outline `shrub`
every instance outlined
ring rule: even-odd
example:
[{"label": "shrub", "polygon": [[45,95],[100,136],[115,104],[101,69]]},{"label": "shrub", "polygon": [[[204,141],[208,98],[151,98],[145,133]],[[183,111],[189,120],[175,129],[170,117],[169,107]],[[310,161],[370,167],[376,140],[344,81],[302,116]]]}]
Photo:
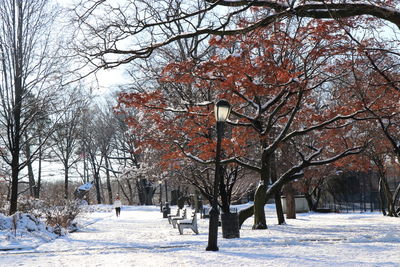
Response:
[{"label": "shrub", "polygon": [[39,199],[36,199],[32,197],[28,196],[20,196],[18,200],[18,210],[23,213],[27,213],[31,214],[36,217],[41,217],[42,213],[42,208],[46,205],[44,201]]},{"label": "shrub", "polygon": [[56,228],[58,227],[67,228],[71,228],[75,227],[73,224],[74,219],[76,218],[81,211],[81,208],[78,201],[67,201],[61,206],[49,206],[43,210],[43,216],[45,219],[47,224]]},{"label": "shrub", "polygon": [[42,200],[36,199],[29,197],[23,197],[19,199],[18,206],[20,211],[24,213],[28,213],[37,218],[42,218],[45,220],[46,224],[54,228],[56,234],[61,234],[62,230],[61,228],[70,229],[76,227],[73,223],[74,220],[78,215],[81,211],[80,203],[78,201],[70,200],[64,200],[60,202],[56,205],[47,203]]}]

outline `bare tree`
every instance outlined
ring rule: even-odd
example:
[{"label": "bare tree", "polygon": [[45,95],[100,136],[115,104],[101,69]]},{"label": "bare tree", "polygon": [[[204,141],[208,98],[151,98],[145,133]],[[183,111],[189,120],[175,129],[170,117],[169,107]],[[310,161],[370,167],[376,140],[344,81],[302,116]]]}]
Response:
[{"label": "bare tree", "polygon": [[[5,0],[0,2],[0,58],[1,62],[0,73],[0,96],[1,100],[0,123],[6,129],[6,133],[1,133],[1,142],[7,148],[1,155],[6,162],[11,166],[11,197],[10,214],[15,213],[17,209],[19,173],[31,159],[27,158],[21,162],[21,153],[31,137],[24,139],[24,135],[35,121],[40,120],[44,113],[48,116],[59,108],[54,102],[58,99],[57,90],[59,86],[59,66],[64,63],[59,55],[60,44],[55,43],[55,31],[52,27],[57,15],[55,7],[47,0],[30,1],[14,0]],[[31,157],[37,154],[40,145],[31,153]]]},{"label": "bare tree", "polygon": [[63,101],[66,102],[67,109],[61,116],[57,124],[51,139],[52,144],[51,149],[52,151],[62,163],[64,168],[64,198],[69,199],[69,169],[79,160],[79,156],[77,152],[79,139],[81,128],[81,120],[84,112],[87,108],[87,102],[83,93],[78,91],[82,89],[79,88],[72,91],[69,95],[65,97]]},{"label": "bare tree", "polygon": [[[332,1],[289,0],[285,1],[266,0],[246,1],[211,0],[191,1],[165,0],[161,1],[130,0],[122,3],[94,0],[81,2],[75,9],[75,19],[81,38],[78,48],[79,52],[96,68],[112,68],[132,61],[136,59],[149,57],[154,51],[174,42],[187,39],[196,38],[206,40],[209,35],[218,35],[222,36],[248,33],[258,28],[267,26],[280,21],[300,17],[322,19],[338,19],[371,16],[391,23],[400,29],[400,11],[393,1],[357,1],[347,0],[336,3]],[[237,22],[241,19],[250,17],[253,8],[258,8],[262,10],[252,23],[245,26],[238,26]],[[185,31],[176,32],[171,37],[169,29],[183,27]]]},{"label": "bare tree", "polygon": [[112,168],[110,168],[111,162],[109,158],[112,154],[112,151],[114,147],[112,142],[117,131],[116,124],[117,122],[112,110],[111,105],[107,105],[105,109],[100,111],[96,126],[98,130],[97,138],[99,149],[104,162],[103,168],[106,175],[106,184],[108,197],[108,201],[111,205],[113,202],[112,190],[111,183],[111,176]]},{"label": "bare tree", "polygon": [[119,171],[115,171],[110,160],[114,158],[111,151],[114,149],[113,143],[116,130],[116,126],[117,122],[109,105],[104,109],[97,105],[94,106],[85,110],[81,123],[83,130],[80,137],[81,141],[81,145],[83,148],[84,158],[88,160],[90,167],[92,177],[96,190],[96,198],[98,203],[101,204],[104,198],[102,191],[101,181],[100,177],[102,169],[106,175],[106,184],[108,196],[108,202],[112,204],[111,173],[119,173]]}]

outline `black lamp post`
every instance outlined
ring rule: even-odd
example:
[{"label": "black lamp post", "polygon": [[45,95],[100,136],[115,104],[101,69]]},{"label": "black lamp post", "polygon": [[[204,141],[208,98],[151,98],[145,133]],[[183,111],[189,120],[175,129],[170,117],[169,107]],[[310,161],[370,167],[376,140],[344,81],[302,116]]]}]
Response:
[{"label": "black lamp post", "polygon": [[221,142],[223,134],[223,127],[225,122],[229,116],[231,107],[228,101],[224,100],[220,100],[216,102],[214,111],[216,119],[217,125],[217,136],[216,159],[215,176],[213,188],[213,197],[211,205],[209,224],[209,231],[207,251],[218,251],[217,241],[218,233],[218,226],[219,214],[218,205],[219,185],[221,177],[220,157],[221,149]]}]

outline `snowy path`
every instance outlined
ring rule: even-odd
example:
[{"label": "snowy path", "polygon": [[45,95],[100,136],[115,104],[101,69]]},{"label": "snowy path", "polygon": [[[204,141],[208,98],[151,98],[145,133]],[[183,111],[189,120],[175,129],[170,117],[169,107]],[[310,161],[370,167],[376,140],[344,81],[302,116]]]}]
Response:
[{"label": "snowy path", "polygon": [[206,252],[208,225],[208,220],[199,219],[200,234],[196,235],[188,230],[181,236],[162,216],[157,207],[124,207],[120,218],[116,218],[114,214],[96,212],[90,215],[90,220],[97,221],[80,231],[44,244],[33,250],[0,252],[0,266],[170,266],[293,266],[400,266],[400,220],[396,218],[389,218],[376,214],[302,214],[295,220],[289,220],[286,226],[278,226],[271,210],[267,210],[267,220],[270,225],[268,230],[258,231],[251,230],[251,219],[242,227],[240,239],[218,239],[219,252]]},{"label": "snowy path", "polygon": [[155,252],[158,256],[169,258],[165,263],[177,264],[176,259],[170,255],[169,251],[184,248],[192,248],[197,246],[202,252],[207,237],[205,233],[196,235],[187,231],[184,236],[180,236],[177,229],[173,229],[166,219],[162,219],[162,215],[157,207],[133,208],[123,208],[120,218],[116,218],[114,213],[95,213],[90,215],[96,222],[87,226],[82,230],[71,234],[67,237],[60,238],[52,242],[44,244],[34,250],[22,251],[10,251],[6,253],[0,253],[0,266],[21,266],[25,265],[32,266],[147,266],[153,262],[151,260]]}]

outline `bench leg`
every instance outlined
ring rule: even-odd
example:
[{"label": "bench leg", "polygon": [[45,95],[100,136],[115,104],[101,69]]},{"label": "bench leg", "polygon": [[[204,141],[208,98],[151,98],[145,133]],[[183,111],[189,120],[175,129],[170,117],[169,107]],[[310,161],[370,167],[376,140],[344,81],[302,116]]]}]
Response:
[{"label": "bench leg", "polygon": [[199,234],[197,227],[192,226],[191,229],[192,229],[194,233]]},{"label": "bench leg", "polygon": [[182,235],[183,233],[183,229],[188,228],[190,228],[195,234],[199,234],[197,226],[190,225],[186,225],[178,224],[178,229],[180,234]]}]

